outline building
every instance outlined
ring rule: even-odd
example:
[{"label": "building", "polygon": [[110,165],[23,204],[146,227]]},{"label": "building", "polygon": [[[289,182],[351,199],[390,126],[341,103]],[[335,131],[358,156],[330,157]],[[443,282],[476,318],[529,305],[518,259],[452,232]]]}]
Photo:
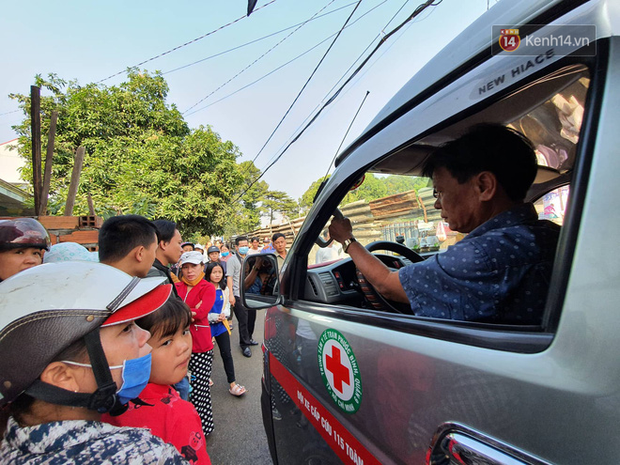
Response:
[{"label": "building", "polygon": [[20,169],[25,165],[25,161],[18,153],[18,139],[14,139],[0,144],[0,216],[34,216],[34,200],[32,195],[28,193],[28,183],[23,181],[20,176]]}]

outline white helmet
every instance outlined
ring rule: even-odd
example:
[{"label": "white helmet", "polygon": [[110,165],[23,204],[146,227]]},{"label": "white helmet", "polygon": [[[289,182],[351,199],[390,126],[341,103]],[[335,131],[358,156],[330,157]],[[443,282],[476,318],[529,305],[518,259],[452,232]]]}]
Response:
[{"label": "white helmet", "polygon": [[[164,304],[171,294],[171,285],[159,286],[165,278],[134,278],[115,268],[102,264],[90,262],[63,262],[40,265],[23,271],[0,283],[0,389],[0,406],[12,401],[23,392],[42,400],[56,404],[87,407],[101,412],[110,410],[116,402],[116,389],[98,335],[98,327],[114,325],[137,319],[154,311]],[[85,340],[99,389],[94,394],[74,393],[41,382],[38,378],[48,364],[70,345],[81,338]]]}]

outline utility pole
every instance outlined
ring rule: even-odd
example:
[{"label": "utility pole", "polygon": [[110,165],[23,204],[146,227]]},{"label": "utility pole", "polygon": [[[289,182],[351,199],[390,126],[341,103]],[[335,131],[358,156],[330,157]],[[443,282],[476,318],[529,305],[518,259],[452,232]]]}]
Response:
[{"label": "utility pole", "polygon": [[31,86],[31,144],[33,175],[33,183],[35,214],[38,216],[42,215],[41,208],[42,176],[41,178],[41,130],[40,107],[40,88],[37,86]]}]

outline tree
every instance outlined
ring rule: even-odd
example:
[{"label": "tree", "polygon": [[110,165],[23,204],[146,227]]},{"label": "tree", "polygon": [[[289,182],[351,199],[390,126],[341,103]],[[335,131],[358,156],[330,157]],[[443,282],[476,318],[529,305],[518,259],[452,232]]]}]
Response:
[{"label": "tree", "polygon": [[297,216],[299,207],[297,203],[287,194],[281,191],[268,191],[264,196],[262,203],[262,205],[266,215],[269,219],[269,224],[273,223],[274,215],[276,212],[281,214],[283,216],[289,218]]},{"label": "tree", "polygon": [[341,204],[346,204],[361,200],[365,200],[368,202],[389,195],[396,192],[389,192],[386,184],[384,180],[386,178],[379,178],[372,174],[367,173],[362,184],[356,189],[349,192],[342,201]]},{"label": "tree", "polygon": [[261,172],[252,161],[246,161],[239,164],[239,170],[242,176],[242,183],[237,189],[235,193],[236,204],[231,205],[232,213],[226,225],[224,232],[225,236],[229,237],[244,231],[250,231],[257,228],[260,224],[260,216],[263,211],[261,203],[269,187],[267,183],[259,179]]},{"label": "tree", "polygon": [[[197,233],[209,234],[221,231],[233,213],[229,205],[244,180],[236,161],[240,151],[229,141],[224,141],[208,126],[190,130],[176,106],[165,103],[169,87],[160,73],[151,74],[130,69],[125,83],[110,87],[94,84],[81,86],[75,81],[67,82],[50,73],[46,80],[37,74],[34,82],[52,95],[41,97],[42,133],[48,130],[51,112],[56,109],[59,113],[49,204],[51,214],[63,211],[74,160],[74,153],[80,145],[85,147],[86,152],[75,209],[77,215],[87,214],[87,195],[92,195],[96,213],[105,217],[116,214],[137,213],[151,218],[164,217],[178,222],[186,235]],[[14,128],[20,136],[20,153],[28,161],[22,177],[32,180],[29,107],[30,97],[11,93],[10,97],[18,100],[27,118]]]},{"label": "tree", "polygon": [[304,214],[308,212],[312,206],[317,192],[323,181],[330,178],[331,174],[326,177],[322,177],[312,183],[306,191],[299,200],[299,204],[301,209],[301,213]]}]

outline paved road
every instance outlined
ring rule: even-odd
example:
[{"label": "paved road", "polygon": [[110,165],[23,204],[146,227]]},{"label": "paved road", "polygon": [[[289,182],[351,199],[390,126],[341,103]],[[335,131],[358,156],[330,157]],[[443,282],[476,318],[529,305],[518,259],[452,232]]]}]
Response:
[{"label": "paved road", "polygon": [[[213,382],[212,394],[215,428],[208,438],[207,447],[213,465],[272,465],[266,437],[263,426],[260,405],[262,366],[262,351],[259,346],[252,347],[253,357],[247,358],[242,355],[238,343],[238,330],[236,318],[234,320],[234,328],[231,335],[231,349],[234,361],[237,381],[249,390],[245,395],[238,398],[229,394],[227,381],[219,351],[215,344],[212,378]],[[262,343],[264,331],[264,311],[258,311],[254,340]]]}]

